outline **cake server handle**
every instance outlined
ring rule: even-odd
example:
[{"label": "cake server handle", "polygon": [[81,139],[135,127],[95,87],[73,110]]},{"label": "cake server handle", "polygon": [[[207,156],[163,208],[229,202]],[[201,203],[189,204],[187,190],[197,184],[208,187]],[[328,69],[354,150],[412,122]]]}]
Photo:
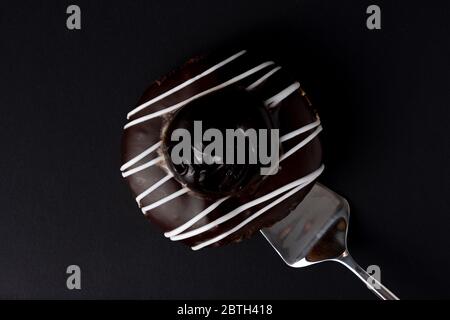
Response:
[{"label": "cake server handle", "polygon": [[380,282],[368,273],[361,267],[359,265],[352,257],[347,250],[341,255],[341,256],[332,260],[340,263],[346,267],[356,275],[360,279],[366,284],[369,289],[373,291],[375,295],[377,295],[380,299],[385,300],[399,300],[399,298]]}]

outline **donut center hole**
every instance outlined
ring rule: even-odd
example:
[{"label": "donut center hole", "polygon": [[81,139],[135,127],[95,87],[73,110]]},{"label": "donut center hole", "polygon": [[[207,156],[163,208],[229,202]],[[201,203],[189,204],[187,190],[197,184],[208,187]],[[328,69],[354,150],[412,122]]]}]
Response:
[{"label": "donut center hole", "polygon": [[254,181],[261,178],[261,168],[267,167],[268,158],[273,159],[274,145],[278,130],[274,130],[269,112],[262,102],[243,89],[231,88],[221,90],[195,100],[184,106],[175,112],[164,132],[162,149],[168,168],[179,182],[197,193],[212,196],[224,196],[237,193]]}]

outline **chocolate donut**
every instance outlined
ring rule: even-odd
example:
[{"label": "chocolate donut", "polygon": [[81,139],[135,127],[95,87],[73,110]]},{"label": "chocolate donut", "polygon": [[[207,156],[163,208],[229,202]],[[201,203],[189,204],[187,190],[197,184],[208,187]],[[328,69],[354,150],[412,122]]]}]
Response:
[{"label": "chocolate donut", "polygon": [[[122,141],[122,164],[121,171],[145,217],[162,229],[165,236],[174,241],[181,241],[196,250],[209,246],[217,246],[239,241],[250,236],[262,228],[270,226],[286,216],[301,202],[323,170],[321,145],[317,136],[322,129],[319,118],[299,83],[287,72],[273,61],[263,59],[259,54],[243,51],[197,57],[190,60],[181,67],[154,83],[146,90],[135,108],[128,113]],[[205,161],[206,147],[191,143],[193,161],[175,161],[173,156],[178,146],[174,137],[183,132],[195,135],[200,124],[203,130],[214,129],[216,134],[234,132],[276,133],[265,142],[258,136],[259,144],[248,144],[249,152],[245,154],[245,161],[229,162],[223,159],[235,159],[236,148],[225,148],[223,153],[209,154],[210,161]],[[279,157],[274,168],[261,160],[248,161],[256,147],[273,146],[275,141]],[[254,141],[247,134],[243,141]]]}]

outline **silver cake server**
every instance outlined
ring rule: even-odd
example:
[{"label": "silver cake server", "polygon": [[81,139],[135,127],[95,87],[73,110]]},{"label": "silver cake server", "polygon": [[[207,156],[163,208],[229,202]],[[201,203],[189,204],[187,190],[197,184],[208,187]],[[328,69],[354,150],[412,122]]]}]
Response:
[{"label": "silver cake server", "polygon": [[269,228],[264,228],[260,231],[288,266],[296,268],[304,267],[324,261],[333,261],[341,263],[349,269],[360,279],[380,298],[384,300],[400,300],[394,294],[357,264],[350,255],[347,246],[347,235],[350,211],[348,202],[342,197],[319,183],[315,183],[312,189],[301,203],[285,218]]}]

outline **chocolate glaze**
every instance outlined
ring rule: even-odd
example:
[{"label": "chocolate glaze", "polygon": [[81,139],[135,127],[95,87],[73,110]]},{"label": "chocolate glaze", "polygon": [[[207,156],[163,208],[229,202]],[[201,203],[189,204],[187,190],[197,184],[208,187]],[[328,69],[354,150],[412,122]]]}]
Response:
[{"label": "chocolate glaze", "polygon": [[[188,183],[170,163],[167,154],[169,143],[163,143],[163,147],[134,164],[132,169],[160,156],[164,158],[156,165],[126,177],[128,183],[134,196],[138,195],[167,175],[168,171],[174,173],[175,178],[167,181],[151,193],[142,199],[140,206],[144,207],[181,189],[185,185],[190,186],[190,191],[146,213],[146,217],[166,232],[170,231],[180,226],[217,201],[217,195],[230,195],[229,199],[224,202],[209,214],[192,225],[187,231],[199,228],[215,220],[239,206],[268,193],[310,173],[320,167],[322,155],[319,139],[315,138],[302,148],[283,161],[277,174],[254,179],[254,171],[246,167],[236,179],[216,188],[211,187],[213,183],[219,181],[211,178],[207,184]],[[201,118],[212,126],[217,115],[226,114],[228,110],[244,109],[240,102],[247,99],[246,103],[255,114],[256,123],[248,122],[238,114],[233,117],[224,118],[225,125],[235,126],[242,123],[250,127],[261,126],[279,128],[280,136],[316,121],[316,114],[301,87],[281,101],[277,107],[265,111],[271,116],[268,122],[259,110],[260,104],[290,85],[295,81],[284,69],[280,69],[252,91],[250,97],[241,91],[260,78],[276,65],[259,71],[231,86],[212,95],[188,104],[173,112],[132,126],[124,130],[122,145],[122,158],[123,164],[128,161],[165,137],[164,132],[172,130],[181,120],[193,116],[194,112],[186,112],[193,109],[203,110],[210,104],[211,113],[200,113]],[[166,108],[222,83],[243,72],[266,61],[257,55],[249,52],[216,71],[173,93],[131,116],[130,121]],[[190,79],[230,56],[229,54],[193,58],[180,68],[152,84],[143,94],[137,105],[141,104]],[[210,246],[218,246],[237,241],[250,236],[261,228],[269,226],[283,218],[298,205],[312,187],[312,183],[272,208],[242,228]],[[193,246],[221,234],[234,227],[268,203],[262,203],[211,229],[198,235],[182,240],[186,245]],[[288,150],[304,139],[310,133],[306,132],[282,144],[284,150]],[[217,103],[217,97],[225,96],[221,103]],[[233,171],[243,168],[226,168]]]}]

